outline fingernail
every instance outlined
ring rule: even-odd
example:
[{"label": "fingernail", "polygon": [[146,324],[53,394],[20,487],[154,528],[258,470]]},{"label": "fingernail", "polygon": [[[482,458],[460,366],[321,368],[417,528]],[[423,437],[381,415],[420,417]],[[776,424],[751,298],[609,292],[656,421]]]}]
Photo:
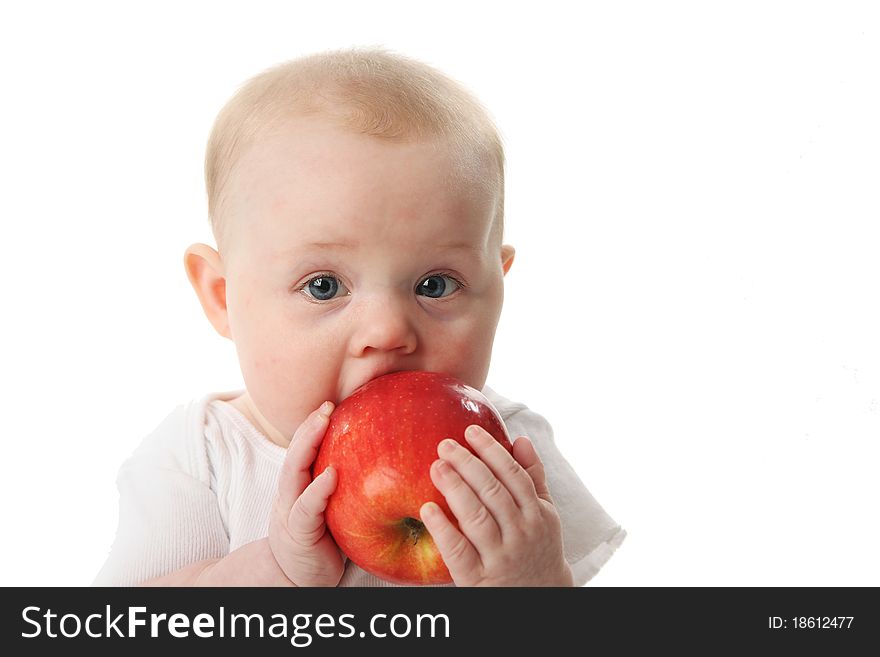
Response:
[{"label": "fingernail", "polygon": [[470,425],[465,432],[465,436],[469,442],[479,444],[487,444],[490,437],[484,429],[477,425]]},{"label": "fingernail", "polygon": [[450,454],[454,452],[459,445],[455,439],[447,438],[439,443],[438,448],[438,453],[443,453]]},{"label": "fingernail", "polygon": [[334,407],[333,403],[329,401],[325,401],[319,408],[319,413],[327,417],[329,417],[332,412]]}]

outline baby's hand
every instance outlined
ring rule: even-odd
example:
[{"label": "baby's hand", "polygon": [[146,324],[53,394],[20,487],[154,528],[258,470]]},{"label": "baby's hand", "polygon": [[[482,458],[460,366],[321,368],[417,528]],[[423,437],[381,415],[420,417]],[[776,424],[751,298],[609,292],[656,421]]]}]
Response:
[{"label": "baby's hand", "polygon": [[336,586],[342,577],[344,564],[340,550],[325,527],[324,512],[329,497],[335,489],[337,481],[336,473],[330,466],[312,480],[310,469],[328,425],[329,416],[333,409],[332,402],[326,402],[322,407],[311,413],[297,430],[288,448],[282,468],[269,528],[269,545],[278,564],[289,580],[298,586]]},{"label": "baby's hand", "polygon": [[571,571],[563,555],[561,522],[549,494],[542,462],[528,439],[518,438],[513,445],[513,456],[480,426],[471,425],[464,434],[479,458],[453,440],[444,440],[438,447],[439,458],[431,467],[431,479],[444,496],[459,525],[458,530],[435,503],[426,503],[421,510],[421,518],[434,540],[457,586],[573,586]]}]

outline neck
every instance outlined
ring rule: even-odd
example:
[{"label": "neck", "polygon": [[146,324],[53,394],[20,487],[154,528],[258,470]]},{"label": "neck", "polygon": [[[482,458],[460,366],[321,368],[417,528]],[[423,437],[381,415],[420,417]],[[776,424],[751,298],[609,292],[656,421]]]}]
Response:
[{"label": "neck", "polygon": [[251,424],[267,437],[272,442],[282,447],[287,448],[290,442],[290,438],[286,438],[276,429],[271,425],[259,411],[247,392],[229,402],[245,416]]}]

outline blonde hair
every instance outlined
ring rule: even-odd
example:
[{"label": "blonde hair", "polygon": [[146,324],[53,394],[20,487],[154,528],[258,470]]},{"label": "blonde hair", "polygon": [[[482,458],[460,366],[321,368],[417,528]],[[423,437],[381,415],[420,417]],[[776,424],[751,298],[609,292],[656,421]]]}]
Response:
[{"label": "blonde hair", "polygon": [[[355,48],[314,54],[277,65],[248,80],[225,105],[216,118],[206,149],[205,174],[209,219],[219,247],[225,233],[225,189],[241,156],[250,145],[293,116],[319,115],[357,132],[393,141],[411,141],[440,138],[451,148],[460,176],[465,176],[466,183],[498,192],[493,229],[499,236],[503,233],[504,154],[501,138],[487,111],[467,89],[441,72],[423,63],[380,48]],[[486,161],[497,173],[497,180],[486,180],[476,167]]]}]

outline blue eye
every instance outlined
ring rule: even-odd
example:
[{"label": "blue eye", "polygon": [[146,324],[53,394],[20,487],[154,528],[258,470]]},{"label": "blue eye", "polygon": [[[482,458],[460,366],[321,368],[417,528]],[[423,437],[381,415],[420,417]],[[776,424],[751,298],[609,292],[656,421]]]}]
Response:
[{"label": "blue eye", "polygon": [[332,276],[323,274],[309,280],[303,289],[308,295],[319,301],[326,301],[338,296],[340,290],[346,290],[345,286],[340,283],[338,279]]},{"label": "blue eye", "polygon": [[416,289],[416,293],[431,298],[440,298],[448,296],[457,290],[461,286],[456,280],[449,276],[437,274],[427,277],[420,282]]}]

